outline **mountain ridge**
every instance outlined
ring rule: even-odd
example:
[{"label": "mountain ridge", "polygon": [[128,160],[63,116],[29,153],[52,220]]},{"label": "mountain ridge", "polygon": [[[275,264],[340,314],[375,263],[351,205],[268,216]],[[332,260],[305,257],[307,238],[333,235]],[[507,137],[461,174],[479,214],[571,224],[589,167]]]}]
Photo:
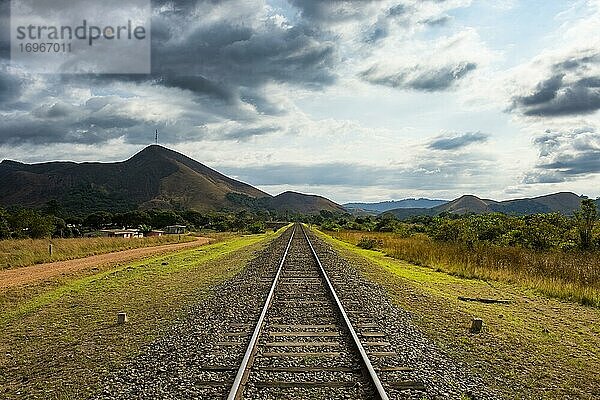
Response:
[{"label": "mountain ridge", "polygon": [[[163,209],[190,209],[199,211],[270,210],[279,212],[312,214],[324,210],[342,213],[349,211],[354,212],[380,213],[382,211],[354,208],[363,205],[375,208],[380,207],[400,218],[422,215],[436,215],[447,212],[460,214],[498,212],[521,215],[537,213],[558,212],[569,215],[579,207],[582,197],[570,192],[561,192],[535,197],[498,201],[467,194],[451,201],[424,199],[409,199],[376,203],[347,203],[348,209],[324,197],[289,191],[273,196],[248,184],[229,177],[183,154],[158,145],[153,145],[145,148],[126,160],[111,163],[59,161],[30,164],[5,159],[0,162],[0,206],[44,207],[50,199],[58,201],[65,211],[80,212],[109,211],[119,212],[140,209],[158,208]],[[432,201],[442,203],[431,207],[409,207],[415,204],[433,205]],[[400,203],[404,208],[386,209]]]},{"label": "mountain ridge", "polygon": [[[309,195],[292,191],[286,191],[272,198],[270,202],[271,207],[280,211],[285,211],[306,213],[310,213],[310,210],[315,207],[310,203],[314,202],[320,209],[337,212],[344,212],[346,211],[343,206],[335,203],[334,209],[331,209],[331,201],[323,196],[315,195]],[[308,195],[313,201],[308,203]]]},{"label": "mountain ridge", "polygon": [[[235,200],[234,194],[261,201],[261,207],[278,211],[283,208],[295,211],[293,206],[282,207],[281,197],[274,197],[248,184],[229,177],[187,156],[159,145],[151,145],[124,161],[110,163],[58,161],[30,164],[4,159],[0,164],[0,206],[12,206],[41,207],[51,200],[57,200],[66,210],[105,211],[127,211],[133,209],[161,208],[166,209],[190,209],[201,211],[237,210],[247,208]],[[294,205],[306,213],[314,213],[323,209],[338,210],[341,206],[322,197],[297,193]]]},{"label": "mountain ridge", "polygon": [[578,209],[583,197],[571,192],[558,192],[541,196],[500,201],[480,198],[474,195],[464,195],[445,204],[428,209],[424,208],[395,209],[388,212],[402,219],[420,215],[426,215],[433,216],[448,212],[458,214],[473,213],[477,214],[497,212],[508,214],[523,215],[542,213],[559,212],[566,215],[572,215],[574,211]]},{"label": "mountain ridge", "polygon": [[348,202],[341,205],[350,211],[365,212],[374,212],[379,213],[399,208],[430,208],[447,203],[447,200],[420,198],[408,198],[400,200],[393,200],[369,203],[367,202]]}]

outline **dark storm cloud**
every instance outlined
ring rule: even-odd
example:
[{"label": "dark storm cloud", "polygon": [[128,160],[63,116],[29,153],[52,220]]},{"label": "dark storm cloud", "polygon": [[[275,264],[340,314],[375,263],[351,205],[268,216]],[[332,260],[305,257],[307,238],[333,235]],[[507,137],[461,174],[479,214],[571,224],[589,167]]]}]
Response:
[{"label": "dark storm cloud", "polygon": [[512,100],[512,105],[509,110],[519,112],[527,116],[549,117],[556,116],[591,114],[600,109],[600,76],[594,74],[592,67],[600,65],[600,58],[598,54],[579,56],[556,63],[552,66],[552,75],[548,78],[539,82],[530,94],[523,96],[515,96]]},{"label": "dark storm cloud", "polygon": [[36,145],[59,143],[90,144],[102,143],[114,137],[119,137],[120,135],[114,136],[110,130],[95,131],[94,129],[82,130],[73,124],[67,121],[61,122],[51,122],[45,119],[29,118],[19,118],[18,120],[12,119],[4,120],[0,132],[0,144],[5,145],[20,145],[24,143],[30,143]]},{"label": "dark storm cloud", "polygon": [[428,144],[427,148],[434,150],[455,150],[460,149],[475,143],[479,143],[487,141],[489,139],[490,135],[480,132],[469,132],[463,134],[450,137],[444,136],[435,138]]},{"label": "dark storm cloud", "polygon": [[5,59],[9,59],[10,55],[10,1],[4,0],[0,0],[0,60]]},{"label": "dark storm cloud", "polygon": [[591,149],[584,152],[580,152],[574,155],[566,155],[559,157],[553,162],[538,165],[541,168],[551,170],[559,170],[562,174],[569,175],[577,175],[595,173],[600,172],[600,149]]},{"label": "dark storm cloud", "polygon": [[[176,87],[204,95],[210,95],[232,101],[238,87],[260,87],[270,82],[282,82],[317,89],[335,82],[334,68],[338,60],[334,38],[327,33],[302,23],[290,28],[283,28],[273,23],[265,22],[257,27],[252,27],[252,21],[222,19],[212,23],[202,24],[189,16],[171,12],[156,15],[152,22],[152,74],[148,76],[131,76],[108,75],[84,78],[109,81],[120,80],[149,81],[169,87]],[[185,33],[173,28],[181,26],[188,28]]]},{"label": "dark storm cloud", "polygon": [[535,90],[531,95],[520,97],[518,101],[523,105],[528,106],[532,106],[541,104],[546,103],[556,98],[558,90],[562,87],[565,74],[560,74],[552,77],[542,82],[538,83]]},{"label": "dark storm cloud", "polygon": [[168,130],[170,138],[175,142],[206,136],[206,132],[194,125],[198,119],[191,119],[185,115],[175,122],[164,122],[148,121],[134,113],[125,111],[128,101],[118,96],[105,96],[103,97],[93,97],[81,105],[75,105],[58,100],[37,105],[29,110],[12,110],[4,116],[0,123],[0,145],[21,145],[26,143],[36,145],[64,143],[75,144],[93,144],[104,143],[110,140],[120,138],[129,143],[147,143],[153,132],[157,128],[164,132]]},{"label": "dark storm cloud", "polygon": [[229,86],[212,81],[200,76],[178,75],[172,74],[166,74],[159,77],[155,82],[160,85],[167,87],[173,87],[193,92],[193,93],[206,95],[218,98],[232,104],[237,101],[237,93]]},{"label": "dark storm cloud", "polygon": [[[285,102],[270,98],[264,88],[270,83],[281,83],[316,91],[335,82],[335,68],[338,63],[336,38],[326,31],[301,20],[291,26],[284,26],[264,16],[262,9],[239,0],[199,1],[153,1],[154,15],[152,22],[152,73],[148,75],[37,75],[37,92],[24,97],[25,79],[3,66],[0,70],[0,112],[13,112],[18,108],[20,112],[0,121],[0,144],[45,143],[100,143],[119,137],[130,143],[147,142],[148,132],[153,132],[155,127],[166,129],[172,142],[195,140],[212,135],[208,127],[226,121],[236,122],[241,128],[223,131],[221,140],[246,140],[252,136],[268,134],[281,129],[277,126],[256,122],[264,116],[280,116],[286,113]],[[168,92],[175,96],[195,102],[176,123],[150,122],[139,116],[120,116],[118,110],[129,101],[130,95],[121,85],[136,85],[138,94],[153,96],[152,88],[178,89],[186,93]],[[59,100],[75,90],[92,90],[92,98],[82,105],[67,106]],[[203,18],[209,12],[211,18]]]},{"label": "dark storm cloud", "polygon": [[[152,55],[153,61],[152,66],[153,74],[161,76],[185,75],[189,78],[196,77],[204,82],[202,85],[182,86],[199,92],[212,91],[225,82],[231,86],[240,86],[258,87],[270,82],[282,82],[317,88],[331,84],[335,81],[334,67],[337,61],[335,44],[327,33],[305,24],[301,23],[289,28],[284,28],[270,22],[265,22],[254,28],[250,21],[222,20],[212,23],[198,24],[192,19],[169,15],[157,17],[163,30],[160,41],[153,42]],[[191,28],[182,35],[167,28],[180,24],[188,24]],[[173,82],[174,78],[166,78],[165,82]],[[209,86],[203,84],[210,82]]]},{"label": "dark storm cloud", "polygon": [[[569,84],[565,84],[551,94],[551,92],[545,92],[540,91],[525,97],[519,97],[514,100],[516,107],[520,109],[524,115],[531,116],[550,116],[577,115],[593,113],[600,108],[600,85],[597,84],[600,77],[593,77],[579,80]],[[547,101],[540,101],[538,98],[551,96]],[[532,103],[532,101],[539,101],[538,103]]]},{"label": "dark storm cloud", "polygon": [[31,115],[5,119],[0,127],[0,145],[20,145],[27,143],[37,145],[63,143],[82,144],[93,144],[104,143],[112,139],[123,137],[130,143],[147,143],[151,134],[157,126],[138,119],[111,114],[83,114],[80,109],[70,109],[60,106],[53,106],[49,108],[39,108],[33,111]]},{"label": "dark storm cloud", "polygon": [[92,145],[105,143],[111,140],[122,138],[126,143],[135,144],[146,144],[154,138],[154,132],[156,128],[161,132],[168,132],[168,136],[161,139],[163,143],[171,144],[204,138],[208,137],[208,133],[201,127],[193,127],[193,121],[184,119],[174,122],[167,123],[161,122],[151,122],[110,112],[104,113],[90,113],[78,108],[71,111],[66,118],[58,117],[53,119],[48,117],[47,112],[52,112],[52,108],[43,110],[37,109],[31,115],[5,119],[0,126],[0,145],[7,145],[16,146],[25,144],[42,145],[63,143]]},{"label": "dark storm cloud", "polygon": [[23,79],[16,75],[9,73],[7,68],[5,65],[4,67],[0,66],[0,107],[4,107],[16,101],[20,98],[22,92],[23,86],[25,83]]},{"label": "dark storm cloud", "polygon": [[77,108],[71,105],[60,102],[56,102],[58,103],[44,105],[32,110],[31,114],[38,118],[46,118],[52,120],[63,118],[70,116],[77,112]]},{"label": "dark storm cloud", "polygon": [[600,139],[595,129],[591,127],[585,127],[567,132],[556,132],[548,131],[534,139],[534,145],[539,148],[539,159],[534,170],[529,172],[524,179],[524,183],[554,183],[566,181],[579,176],[584,176],[600,172]]},{"label": "dark storm cloud", "polygon": [[[372,33],[370,40],[375,41],[388,35],[387,25],[392,21],[409,20],[415,7],[399,3],[391,6],[379,1],[353,0],[343,1],[291,0],[302,17],[290,24],[283,23],[263,9],[243,0],[196,0],[180,1],[154,0],[152,26],[152,73],[148,75],[42,75],[27,78],[4,69],[0,71],[0,111],[8,115],[0,123],[0,143],[101,143],[115,138],[134,143],[145,143],[150,132],[157,128],[168,131],[172,143],[211,137],[220,132],[222,140],[245,140],[252,137],[285,130],[286,120],[279,126],[272,121],[288,112],[289,102],[271,95],[266,88],[271,84],[286,84],[293,88],[320,90],[337,82],[336,70],[342,62],[338,53],[341,38],[331,31],[334,24],[350,21],[360,24],[378,16],[381,23]],[[381,77],[381,84],[396,85],[416,90],[435,91],[448,89],[476,66],[472,62],[435,69],[420,68],[403,71],[407,76]],[[163,120],[158,107],[155,115],[131,115],[132,111],[120,113],[128,103],[147,101],[155,103],[163,98],[166,108],[172,103],[181,113],[176,122]],[[1,34],[0,43],[8,43],[5,34]],[[8,32],[7,24],[2,24],[2,31]],[[273,117],[268,122],[261,122],[265,117]],[[220,129],[228,123],[228,129]]]},{"label": "dark storm cloud", "polygon": [[463,62],[452,65],[436,68],[418,65],[390,73],[382,73],[379,66],[375,66],[370,68],[360,74],[360,77],[366,81],[374,84],[404,89],[410,89],[420,91],[431,92],[442,91],[450,89],[470,72],[477,68],[477,64],[470,62]]}]

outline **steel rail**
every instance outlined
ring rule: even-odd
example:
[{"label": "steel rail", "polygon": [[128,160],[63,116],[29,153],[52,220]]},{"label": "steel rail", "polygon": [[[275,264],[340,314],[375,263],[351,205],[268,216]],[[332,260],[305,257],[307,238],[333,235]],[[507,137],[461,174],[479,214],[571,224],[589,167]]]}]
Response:
[{"label": "steel rail", "polygon": [[249,372],[249,368],[248,367],[252,358],[255,354],[259,336],[262,330],[267,312],[272,301],[279,278],[296,230],[296,225],[294,225],[291,235],[273,281],[271,288],[264,305],[258,321],[245,354],[227,398],[229,400],[237,400],[241,398],[244,383],[248,376]]},{"label": "steel rail", "polygon": [[384,400],[390,400],[377,374],[368,357],[367,353],[350,321],[348,316],[340,300],[337,295],[333,286],[315,250],[303,226],[300,227],[308,244],[326,282],[329,290],[348,329],[353,339],[353,341],[361,356],[362,361],[368,373],[369,378],[376,389],[379,399]]}]

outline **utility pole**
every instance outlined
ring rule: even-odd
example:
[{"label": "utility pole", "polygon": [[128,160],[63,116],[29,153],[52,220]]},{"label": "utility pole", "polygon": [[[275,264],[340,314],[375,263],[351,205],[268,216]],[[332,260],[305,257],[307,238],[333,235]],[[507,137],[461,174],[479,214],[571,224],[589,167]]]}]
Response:
[{"label": "utility pole", "polygon": [[157,146],[158,142],[158,131],[156,128],[155,139],[155,143]]}]

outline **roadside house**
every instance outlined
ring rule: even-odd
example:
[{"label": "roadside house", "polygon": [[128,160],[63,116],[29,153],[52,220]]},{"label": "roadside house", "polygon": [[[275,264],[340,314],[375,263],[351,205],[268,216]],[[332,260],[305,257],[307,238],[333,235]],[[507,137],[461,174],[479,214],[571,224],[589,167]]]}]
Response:
[{"label": "roadside house", "polygon": [[186,228],[188,228],[184,225],[170,225],[172,226],[167,226],[165,229],[166,234],[185,234],[186,232]]},{"label": "roadside house", "polygon": [[108,237],[117,237],[126,239],[133,238],[139,238],[143,237],[143,233],[136,229],[106,229],[100,231],[103,236]]}]

